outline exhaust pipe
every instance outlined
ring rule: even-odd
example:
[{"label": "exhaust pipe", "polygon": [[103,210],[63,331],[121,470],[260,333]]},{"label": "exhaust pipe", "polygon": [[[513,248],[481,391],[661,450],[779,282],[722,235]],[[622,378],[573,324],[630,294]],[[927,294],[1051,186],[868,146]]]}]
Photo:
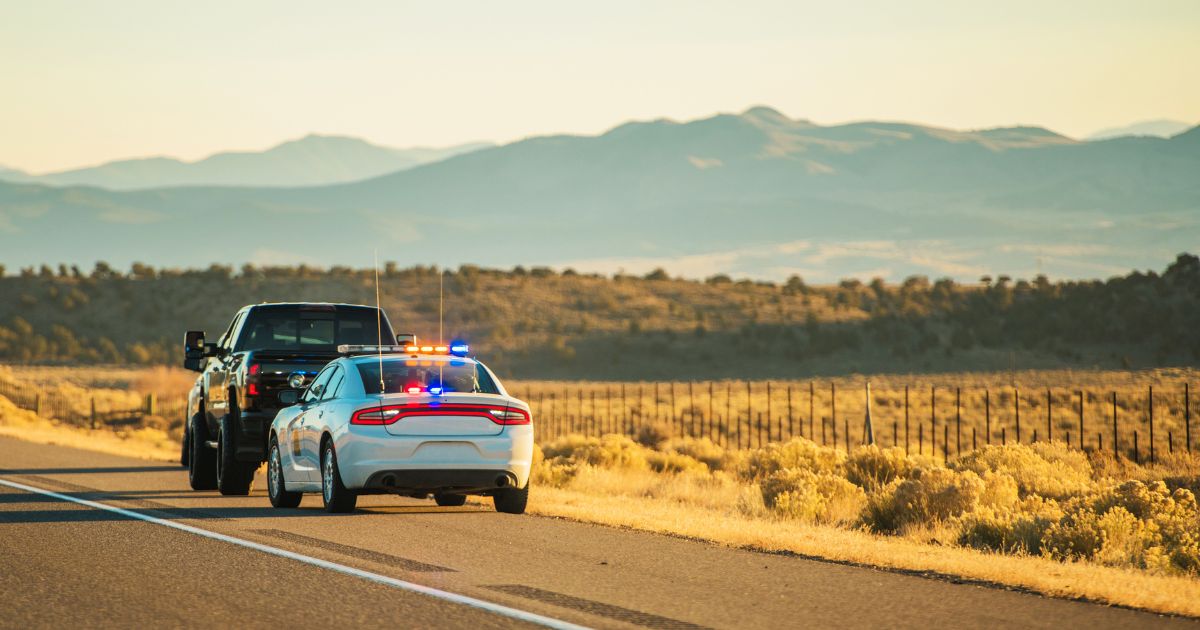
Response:
[{"label": "exhaust pipe", "polygon": [[510,482],[508,475],[501,475],[496,478],[496,486],[499,488],[503,488],[508,486]]},{"label": "exhaust pipe", "polygon": [[381,481],[381,485],[385,487],[395,487],[395,483],[396,481],[394,475],[386,475]]}]

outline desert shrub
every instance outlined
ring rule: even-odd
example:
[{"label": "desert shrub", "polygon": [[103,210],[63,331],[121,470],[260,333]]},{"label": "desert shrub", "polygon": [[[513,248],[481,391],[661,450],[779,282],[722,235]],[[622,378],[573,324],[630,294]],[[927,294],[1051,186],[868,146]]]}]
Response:
[{"label": "desert shrub", "polygon": [[672,432],[670,427],[664,423],[642,424],[638,429],[634,439],[640,444],[653,448],[657,448],[672,437]]},{"label": "desert shrub", "polygon": [[1067,505],[1062,520],[1049,528],[1043,538],[1044,551],[1050,556],[1062,559],[1087,559],[1114,566],[1131,566],[1160,572],[1194,574],[1200,573],[1200,518],[1195,497],[1189,490],[1182,488],[1171,491],[1163,481],[1145,483],[1135,480],[1113,485],[1095,494],[1074,499]]},{"label": "desert shrub", "polygon": [[657,472],[676,473],[686,472],[705,475],[711,471],[706,464],[690,456],[675,452],[655,452],[647,453],[646,460],[650,467]]},{"label": "desert shrub", "polygon": [[907,478],[895,480],[872,496],[865,514],[866,524],[877,531],[896,532],[909,526],[935,525],[975,510],[987,487],[981,477],[973,472],[921,467],[913,470]]},{"label": "desert shrub", "polygon": [[1092,469],[1085,454],[1071,450],[1061,443],[1039,443],[1031,445],[1014,444],[1002,446],[987,446],[964,456],[952,464],[953,468],[982,475],[988,471],[1010,475],[1016,481],[1021,494],[1026,496],[1034,494],[1055,499],[1063,499],[1084,494],[1092,488]]},{"label": "desert shrub", "polygon": [[761,489],[764,505],[779,515],[812,523],[850,523],[856,521],[866,503],[866,494],[862,489],[840,476],[825,472],[816,472],[806,469],[784,469],[775,472],[763,479]]},{"label": "desert shrub", "polygon": [[869,445],[856,449],[845,461],[845,476],[851,482],[869,491],[874,491],[899,478],[907,476],[914,466],[913,462],[908,458],[903,449],[896,447],[881,449],[875,445]]},{"label": "desert shrub", "polygon": [[544,445],[542,449],[547,460],[554,464],[585,464],[599,467],[641,470],[650,468],[646,457],[653,451],[622,435],[608,434],[598,438],[572,434],[558,438]]},{"label": "desert shrub", "polygon": [[672,439],[663,444],[660,448],[665,452],[672,452],[688,456],[704,463],[712,470],[724,469],[728,456],[725,449],[706,438],[700,438],[684,437]]},{"label": "desert shrub", "polygon": [[1055,500],[1032,496],[1022,501],[1011,509],[983,506],[964,516],[960,526],[959,544],[972,547],[1012,553],[1040,554],[1042,550],[1042,540],[1047,530],[1062,518],[1063,512]]},{"label": "desert shrub", "polygon": [[736,467],[739,475],[746,479],[761,479],[783,469],[803,469],[815,472],[839,474],[843,471],[847,454],[834,448],[819,446],[807,439],[797,438],[788,442],[772,444],[765,447],[741,452],[737,454]]}]

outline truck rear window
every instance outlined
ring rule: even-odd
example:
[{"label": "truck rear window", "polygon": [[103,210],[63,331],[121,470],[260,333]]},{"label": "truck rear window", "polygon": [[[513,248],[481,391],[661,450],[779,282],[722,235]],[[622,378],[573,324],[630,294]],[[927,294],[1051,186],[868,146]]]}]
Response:
[{"label": "truck rear window", "polygon": [[[251,311],[239,337],[235,350],[286,350],[335,351],[337,346],[343,344],[374,344],[379,343],[376,313],[373,309],[307,309],[300,307],[270,307]],[[384,344],[394,344],[394,338],[386,319],[382,323]]]}]

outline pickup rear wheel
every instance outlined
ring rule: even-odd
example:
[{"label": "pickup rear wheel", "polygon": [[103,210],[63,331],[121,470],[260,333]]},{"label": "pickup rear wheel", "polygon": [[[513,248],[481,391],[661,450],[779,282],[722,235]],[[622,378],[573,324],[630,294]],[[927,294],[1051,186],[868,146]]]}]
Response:
[{"label": "pickup rear wheel", "polygon": [[344,486],[339,472],[335,450],[332,441],[325,441],[322,446],[321,462],[322,480],[322,495],[325,511],[332,513],[343,513],[352,512],[355,508],[357,500],[357,494]]},{"label": "pickup rear wheel", "polygon": [[194,490],[211,490],[217,488],[216,467],[216,452],[207,446],[208,434],[202,411],[192,416],[189,425],[186,442],[189,449],[188,471],[189,485]]},{"label": "pickup rear wheel", "polygon": [[520,489],[512,488],[497,489],[493,495],[493,500],[495,508],[499,513],[522,514],[526,511],[530,482],[527,482],[526,486]]},{"label": "pickup rear wheel", "polygon": [[257,465],[240,462],[236,458],[236,407],[231,403],[230,412],[225,415],[220,424],[220,432],[218,438],[217,471],[217,487],[222,495],[249,495]]},{"label": "pickup rear wheel", "polygon": [[298,492],[291,492],[286,489],[286,483],[284,478],[281,457],[276,439],[272,437],[269,450],[268,469],[267,473],[268,483],[268,494],[272,505],[277,508],[296,508],[300,503],[303,495]]},{"label": "pickup rear wheel", "polygon": [[451,507],[464,506],[467,498],[466,495],[449,493],[435,493],[434,496],[435,501],[438,506]]}]

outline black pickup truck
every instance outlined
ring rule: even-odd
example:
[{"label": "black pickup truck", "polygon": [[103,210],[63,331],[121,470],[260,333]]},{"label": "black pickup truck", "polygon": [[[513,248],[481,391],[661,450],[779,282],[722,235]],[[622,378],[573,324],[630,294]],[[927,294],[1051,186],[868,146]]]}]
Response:
[{"label": "black pickup truck", "polygon": [[303,389],[325,364],[338,356],[338,345],[396,344],[396,338],[387,316],[375,307],[345,304],[311,303],[267,303],[242,307],[217,343],[206,343],[204,331],[186,332],[184,368],[201,372],[190,392],[181,461],[189,470],[189,483],[194,490],[218,489],[224,495],[248,495],[257,468],[266,460],[268,429],[278,410],[285,405],[280,402],[281,392]]}]

